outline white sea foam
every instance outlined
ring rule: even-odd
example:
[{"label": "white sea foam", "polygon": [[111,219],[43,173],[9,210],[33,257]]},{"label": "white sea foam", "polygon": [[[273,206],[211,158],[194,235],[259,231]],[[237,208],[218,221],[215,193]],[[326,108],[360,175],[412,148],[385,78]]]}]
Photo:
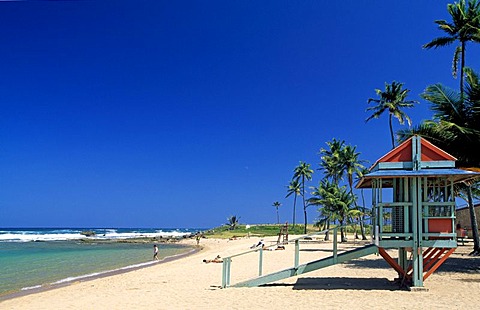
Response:
[{"label": "white sea foam", "polygon": [[35,285],[37,286],[25,287],[21,289],[23,291],[28,290],[37,289],[42,287],[42,285]]},{"label": "white sea foam", "polygon": [[38,234],[16,233],[6,233],[4,234],[0,234],[0,242],[3,241],[29,242],[32,241],[57,241],[72,240],[79,239],[85,237],[80,234],[71,233],[53,234]]},{"label": "white sea foam", "polygon": [[46,231],[24,230],[14,230],[10,231],[4,230],[0,231],[0,242],[20,242],[43,241],[57,241],[76,240],[85,238],[98,239],[126,239],[146,237],[151,238],[161,237],[164,238],[176,238],[190,235],[191,233],[184,230],[174,230],[170,231],[158,230],[154,232],[143,232],[139,231],[119,232],[115,229],[96,230],[96,236],[87,237],[81,234],[81,230],[63,229],[53,229]]}]

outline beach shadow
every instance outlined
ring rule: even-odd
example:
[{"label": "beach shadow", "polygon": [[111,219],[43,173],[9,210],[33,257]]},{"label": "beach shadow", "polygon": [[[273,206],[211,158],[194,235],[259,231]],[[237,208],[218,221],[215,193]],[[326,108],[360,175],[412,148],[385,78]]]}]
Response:
[{"label": "beach shadow", "polygon": [[385,278],[363,278],[341,277],[327,277],[325,278],[299,278],[292,288],[295,290],[385,290],[392,291],[403,290],[395,283]]},{"label": "beach shadow", "polygon": [[349,261],[344,263],[344,265],[349,267],[350,268],[371,269],[391,269],[390,265],[382,258],[380,257],[381,258],[361,259],[357,259]]},{"label": "beach shadow", "polygon": [[[480,273],[480,257],[474,257],[465,255],[463,256],[458,255],[449,257],[434,273]],[[349,261],[343,264],[351,268],[358,268],[363,269],[367,268],[378,269],[392,269],[383,258],[379,257],[378,258],[362,259],[358,259]]]},{"label": "beach shadow", "polygon": [[396,283],[385,278],[363,278],[341,277],[320,277],[316,278],[299,278],[295,284],[287,283],[278,283],[261,285],[265,287],[286,286],[292,286],[292,290],[378,290],[395,291],[404,290]]},{"label": "beach shadow", "polygon": [[480,277],[479,279],[475,279],[463,278],[465,279],[461,279],[461,281],[466,282],[476,283],[480,283]]},{"label": "beach shadow", "polygon": [[330,249],[301,249],[298,251],[303,252],[301,251],[308,252],[328,252],[332,253],[334,251]]},{"label": "beach shadow", "polygon": [[455,257],[450,257],[440,266],[436,272],[440,273],[445,272],[449,272],[472,273],[480,273],[480,257],[462,256],[453,256]]}]

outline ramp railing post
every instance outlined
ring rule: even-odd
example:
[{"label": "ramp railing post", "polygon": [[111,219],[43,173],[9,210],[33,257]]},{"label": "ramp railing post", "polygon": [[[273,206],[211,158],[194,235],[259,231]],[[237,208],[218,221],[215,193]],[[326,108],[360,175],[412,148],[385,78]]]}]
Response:
[{"label": "ramp railing post", "polygon": [[229,286],[230,284],[230,275],[231,259],[232,258],[228,257],[224,259],[222,265],[222,288],[225,288]]},{"label": "ramp railing post", "polygon": [[294,268],[297,269],[298,269],[299,265],[299,239],[296,239],[295,242],[295,251],[294,264]]},{"label": "ramp railing post", "polygon": [[263,275],[262,274],[263,262],[263,248],[260,248],[259,253],[259,276]]}]

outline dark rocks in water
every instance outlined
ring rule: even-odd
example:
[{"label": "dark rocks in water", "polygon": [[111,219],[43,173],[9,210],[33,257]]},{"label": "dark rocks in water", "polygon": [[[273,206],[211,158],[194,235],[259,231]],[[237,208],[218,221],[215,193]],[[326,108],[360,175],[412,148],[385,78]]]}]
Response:
[{"label": "dark rocks in water", "polygon": [[87,237],[95,236],[97,234],[93,231],[83,231],[79,234],[86,236]]}]

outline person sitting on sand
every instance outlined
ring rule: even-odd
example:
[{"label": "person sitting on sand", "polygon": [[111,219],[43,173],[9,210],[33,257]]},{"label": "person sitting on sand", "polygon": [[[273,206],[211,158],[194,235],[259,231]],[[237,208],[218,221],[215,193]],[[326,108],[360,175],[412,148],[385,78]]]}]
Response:
[{"label": "person sitting on sand", "polygon": [[208,263],[222,263],[223,261],[219,255],[218,255],[213,259],[204,259],[203,262]]},{"label": "person sitting on sand", "polygon": [[259,248],[265,248],[265,245],[263,239],[261,239],[255,246],[255,244],[250,247],[252,249],[261,247]]}]

